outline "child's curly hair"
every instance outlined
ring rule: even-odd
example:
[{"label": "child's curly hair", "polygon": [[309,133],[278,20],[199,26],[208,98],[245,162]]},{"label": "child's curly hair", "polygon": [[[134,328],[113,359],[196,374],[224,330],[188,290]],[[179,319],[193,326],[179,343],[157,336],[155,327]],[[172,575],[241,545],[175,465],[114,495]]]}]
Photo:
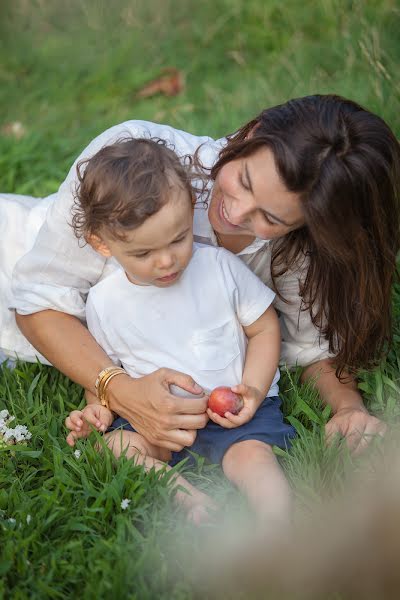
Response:
[{"label": "child's curly hair", "polygon": [[107,232],[112,238],[121,240],[125,238],[126,232],[139,226],[149,217],[159,211],[168,200],[170,189],[177,185],[186,190],[193,204],[200,190],[191,183],[200,176],[192,170],[192,158],[188,155],[180,159],[172,149],[162,140],[154,138],[120,139],[120,140],[99,150],[93,157],[80,161],[77,165],[78,183],[75,190],[72,212],[72,227],[77,238],[87,240],[88,236]]}]

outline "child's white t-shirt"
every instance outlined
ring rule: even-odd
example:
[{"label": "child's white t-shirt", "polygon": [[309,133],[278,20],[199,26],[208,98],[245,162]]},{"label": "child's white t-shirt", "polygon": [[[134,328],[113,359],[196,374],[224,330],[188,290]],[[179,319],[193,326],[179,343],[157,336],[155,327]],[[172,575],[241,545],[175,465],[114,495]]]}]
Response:
[{"label": "child's white t-shirt", "polygon": [[[139,377],[149,374],[162,367],[171,368],[189,375],[207,392],[220,385],[232,386],[241,382],[247,342],[242,326],[248,326],[255,322],[271,304],[275,295],[273,291],[264,285],[238,257],[223,249],[194,244],[193,257],[178,282],[166,288],[135,285],[128,280],[124,271],[120,268],[91,288],[87,299],[86,310],[88,328],[101,346],[114,362],[121,364],[132,377]],[[267,396],[274,396],[278,394],[279,371],[277,371]]]}]

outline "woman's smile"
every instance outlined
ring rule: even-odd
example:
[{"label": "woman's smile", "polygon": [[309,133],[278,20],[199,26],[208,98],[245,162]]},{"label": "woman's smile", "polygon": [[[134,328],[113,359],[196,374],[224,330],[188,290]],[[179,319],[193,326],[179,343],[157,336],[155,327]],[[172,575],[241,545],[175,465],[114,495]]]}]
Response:
[{"label": "woman's smile", "polygon": [[223,165],[216,177],[208,215],[211,224],[218,233],[229,235],[247,235],[265,239],[274,239],[282,236],[304,224],[304,217],[299,195],[289,191],[285,186],[277,170],[272,152],[267,148],[258,149],[252,156],[237,159]]},{"label": "woman's smile", "polygon": [[221,196],[219,203],[219,210],[220,218],[223,224],[236,230],[241,228],[239,226],[235,224],[230,221],[228,213],[226,209],[223,196]]}]

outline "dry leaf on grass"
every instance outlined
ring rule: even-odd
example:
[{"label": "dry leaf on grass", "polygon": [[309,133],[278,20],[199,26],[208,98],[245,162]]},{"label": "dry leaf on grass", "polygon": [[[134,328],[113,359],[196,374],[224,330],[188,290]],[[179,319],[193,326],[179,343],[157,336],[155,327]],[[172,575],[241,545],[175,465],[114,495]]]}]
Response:
[{"label": "dry leaf on grass", "polygon": [[168,68],[163,70],[161,75],[147,84],[137,93],[137,97],[142,98],[147,98],[159,94],[163,94],[167,96],[175,96],[182,92],[184,88],[184,78],[182,72],[175,68]]}]

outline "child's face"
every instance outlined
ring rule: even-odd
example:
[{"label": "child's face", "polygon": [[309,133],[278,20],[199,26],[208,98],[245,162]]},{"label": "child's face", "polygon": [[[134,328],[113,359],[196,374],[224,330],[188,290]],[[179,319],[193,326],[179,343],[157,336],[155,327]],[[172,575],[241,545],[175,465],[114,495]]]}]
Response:
[{"label": "child's face", "polygon": [[150,217],[141,225],[128,234],[123,241],[112,239],[103,235],[100,244],[92,243],[96,250],[106,256],[113,256],[124,269],[129,280],[133,283],[140,285],[153,285],[159,287],[167,287],[176,283],[191,259],[193,239],[192,227],[193,223],[193,210],[191,200],[188,196],[188,192],[180,187],[174,186],[171,191],[170,198],[166,204],[156,213]]}]

